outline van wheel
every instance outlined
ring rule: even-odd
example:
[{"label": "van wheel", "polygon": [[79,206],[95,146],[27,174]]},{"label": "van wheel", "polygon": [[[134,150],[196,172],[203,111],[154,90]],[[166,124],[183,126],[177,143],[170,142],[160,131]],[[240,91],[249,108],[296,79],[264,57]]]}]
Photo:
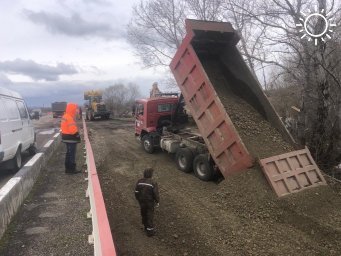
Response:
[{"label": "van wheel", "polygon": [[148,153],[152,154],[154,151],[153,141],[151,137],[147,134],[142,137],[142,145],[145,151]]},{"label": "van wheel", "polygon": [[22,164],[21,148],[19,147],[14,158],[12,160],[13,171],[15,171],[15,172],[19,170],[21,168]]},{"label": "van wheel", "polygon": [[193,159],[193,154],[191,150],[187,148],[179,148],[176,153],[175,158],[176,164],[178,169],[186,173],[188,173],[192,171]]},{"label": "van wheel", "polygon": [[34,144],[28,148],[28,151],[30,156],[34,156],[37,152],[37,148],[35,144]]},{"label": "van wheel", "polygon": [[196,156],[193,163],[193,167],[196,178],[197,176],[200,180],[207,181],[211,180],[214,176],[214,172],[213,168],[210,163],[206,154],[200,154]]}]

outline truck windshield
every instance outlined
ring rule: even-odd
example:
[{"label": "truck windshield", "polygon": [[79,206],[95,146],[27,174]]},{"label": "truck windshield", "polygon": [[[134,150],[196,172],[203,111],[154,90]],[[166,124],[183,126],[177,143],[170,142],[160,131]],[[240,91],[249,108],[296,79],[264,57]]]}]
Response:
[{"label": "truck windshield", "polygon": [[144,105],[140,103],[136,104],[136,111],[135,112],[137,116],[139,115],[143,115],[144,111]]}]

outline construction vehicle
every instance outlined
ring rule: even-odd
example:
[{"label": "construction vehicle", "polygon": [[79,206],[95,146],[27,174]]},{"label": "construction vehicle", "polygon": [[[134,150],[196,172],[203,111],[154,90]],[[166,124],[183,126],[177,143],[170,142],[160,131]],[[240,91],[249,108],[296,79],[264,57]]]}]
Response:
[{"label": "construction vehicle", "polygon": [[110,115],[110,113],[107,109],[105,104],[102,100],[102,91],[98,90],[92,90],[84,92],[84,100],[88,100],[88,104],[86,104],[86,120],[90,120],[92,121],[96,119],[97,118],[105,119],[109,119]]},{"label": "construction vehicle", "polygon": [[[300,149],[284,126],[276,112],[263,92],[259,83],[247,66],[235,45],[239,40],[238,34],[229,22],[212,22],[193,20],[186,20],[186,29],[187,33],[171,62],[170,67],[181,91],[181,97],[160,95],[159,97],[137,100],[136,105],[135,135],[139,138],[144,149],[147,153],[152,153],[156,147],[175,154],[175,159],[178,169],[185,172],[193,171],[198,178],[205,181],[211,180],[219,172],[226,178],[233,174],[243,171],[255,165],[259,165],[277,195],[281,196],[300,191],[307,188],[325,184],[325,181],[309,152],[307,148]],[[177,117],[183,107],[181,102],[185,103],[194,120],[197,127],[191,129],[184,127],[183,119]]]},{"label": "construction vehicle", "polygon": [[62,117],[66,109],[67,103],[68,102],[55,102],[51,104],[52,114],[54,119],[55,118]]}]

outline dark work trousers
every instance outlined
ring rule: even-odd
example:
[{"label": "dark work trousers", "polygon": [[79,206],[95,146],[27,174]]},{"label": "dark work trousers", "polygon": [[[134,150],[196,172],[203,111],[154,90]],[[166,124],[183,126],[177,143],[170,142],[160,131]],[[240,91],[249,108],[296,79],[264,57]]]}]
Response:
[{"label": "dark work trousers", "polygon": [[145,230],[148,236],[154,235],[155,232],[153,223],[154,211],[154,202],[149,202],[141,201],[139,202],[141,211],[142,222],[143,226],[144,224]]},{"label": "dark work trousers", "polygon": [[65,164],[65,169],[71,171],[69,170],[74,171],[76,168],[76,149],[77,143],[66,143],[65,142],[67,151],[66,149]]}]

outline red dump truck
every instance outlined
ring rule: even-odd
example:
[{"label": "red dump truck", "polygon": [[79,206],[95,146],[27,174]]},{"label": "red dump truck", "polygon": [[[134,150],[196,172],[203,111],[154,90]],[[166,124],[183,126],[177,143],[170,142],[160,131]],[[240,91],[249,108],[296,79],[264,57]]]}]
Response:
[{"label": "red dump truck", "polygon": [[[259,83],[250,71],[236,47],[239,37],[229,22],[212,22],[193,20],[186,20],[186,28],[187,34],[171,62],[170,66],[181,92],[181,96],[167,95],[160,95],[154,98],[138,100],[136,104],[136,124],[135,135],[141,139],[142,145],[148,153],[152,153],[155,147],[159,147],[171,153],[175,153],[175,160],[179,169],[186,172],[194,171],[195,175],[199,178],[206,181],[212,179],[216,172],[220,172],[225,178],[234,173],[242,171],[254,165],[257,159],[275,191],[280,196],[290,193],[299,191],[303,188],[324,184],[325,182],[307,148],[295,151],[297,146],[263,92]],[[190,129],[183,114],[183,107],[184,103],[194,119],[196,126]]]}]

